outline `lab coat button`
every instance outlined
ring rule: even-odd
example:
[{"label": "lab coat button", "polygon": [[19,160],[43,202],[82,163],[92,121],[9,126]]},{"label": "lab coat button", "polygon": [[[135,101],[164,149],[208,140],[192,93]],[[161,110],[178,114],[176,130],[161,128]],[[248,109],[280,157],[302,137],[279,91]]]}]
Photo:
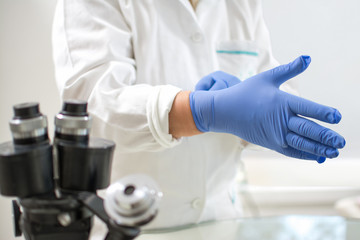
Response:
[{"label": "lab coat button", "polygon": [[195,209],[200,209],[202,206],[202,201],[198,198],[197,198],[193,200],[192,203],[192,207]]},{"label": "lab coat button", "polygon": [[196,32],[196,33],[191,36],[193,37],[191,37],[194,42],[198,42],[202,41],[203,37],[201,33],[200,32]]}]

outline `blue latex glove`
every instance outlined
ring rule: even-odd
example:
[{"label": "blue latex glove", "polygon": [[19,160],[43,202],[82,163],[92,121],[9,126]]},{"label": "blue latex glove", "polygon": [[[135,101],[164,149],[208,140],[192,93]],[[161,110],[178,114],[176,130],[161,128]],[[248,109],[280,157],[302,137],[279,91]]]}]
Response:
[{"label": "blue latex glove", "polygon": [[291,63],[270,70],[259,74],[231,87],[215,91],[195,91],[190,94],[190,106],[195,123],[198,129],[203,132],[220,132],[233,134],[249,142],[274,150],[287,156],[303,159],[317,160],[320,164],[327,158],[333,158],[339,156],[338,148],[345,147],[345,139],[337,133],[303,117],[313,118],[328,123],[338,123],[341,119],[341,115],[336,109],[319,104],[279,90],[281,84],[301,73],[307,68],[311,61],[310,56],[301,56]]},{"label": "blue latex glove", "polygon": [[235,85],[241,82],[237,77],[221,71],[217,71],[204,77],[199,81],[195,87],[195,91],[202,90],[211,91],[224,89]]}]

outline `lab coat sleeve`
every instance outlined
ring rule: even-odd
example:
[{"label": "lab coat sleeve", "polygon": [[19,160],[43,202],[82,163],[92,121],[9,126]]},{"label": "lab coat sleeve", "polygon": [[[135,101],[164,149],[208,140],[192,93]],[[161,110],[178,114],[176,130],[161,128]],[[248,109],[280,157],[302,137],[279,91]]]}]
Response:
[{"label": "lab coat sleeve", "polygon": [[149,151],[158,151],[178,145],[179,141],[173,138],[168,132],[168,114],[172,106],[173,101],[176,95],[182,89],[169,85],[153,86],[146,84],[137,84],[136,67],[132,45],[132,35],[130,27],[125,18],[117,0],[106,0],[96,1],[82,0],[59,0],[56,10],[53,27],[53,53],[57,83],[62,99],[79,99],[88,101],[88,111],[94,118],[92,132],[93,136],[99,136],[114,140],[117,144],[117,151],[126,152]]}]

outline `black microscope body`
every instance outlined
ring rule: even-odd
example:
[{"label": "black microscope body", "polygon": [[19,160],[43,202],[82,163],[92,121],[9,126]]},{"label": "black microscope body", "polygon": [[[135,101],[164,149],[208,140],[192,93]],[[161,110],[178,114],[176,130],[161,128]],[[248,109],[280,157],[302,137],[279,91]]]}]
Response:
[{"label": "black microscope body", "polygon": [[[115,145],[113,141],[97,138],[90,138],[91,117],[87,114],[87,103],[82,101],[68,101],[63,104],[63,109],[55,118],[55,133],[53,143],[48,139],[47,119],[39,110],[39,103],[27,103],[14,106],[14,116],[10,123],[13,141],[0,144],[0,194],[5,196],[16,197],[13,201],[14,228],[16,236],[24,235],[26,240],[84,240],[89,238],[94,216],[98,217],[108,226],[108,232],[105,239],[109,240],[122,239],[134,239],[141,232],[138,224],[130,226],[120,224],[112,219],[105,210],[103,204],[104,200],[96,194],[97,190],[107,188],[110,183],[111,164]],[[152,218],[144,222],[149,222]]]}]

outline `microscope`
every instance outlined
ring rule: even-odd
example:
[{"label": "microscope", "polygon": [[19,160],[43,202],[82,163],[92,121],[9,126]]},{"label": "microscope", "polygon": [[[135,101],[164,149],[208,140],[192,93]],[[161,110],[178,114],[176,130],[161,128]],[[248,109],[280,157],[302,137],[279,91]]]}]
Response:
[{"label": "microscope", "polygon": [[[74,100],[64,102],[62,109],[55,117],[55,132],[53,142],[49,141],[47,117],[40,112],[38,103],[24,103],[13,106],[14,116],[10,121],[10,128],[12,135],[12,141],[0,144],[0,194],[4,196],[16,197],[12,202],[15,237],[23,234],[26,240],[85,240],[89,239],[95,215],[107,226],[106,240],[126,240],[135,239],[140,233],[140,227],[148,223],[156,216],[161,193],[155,182],[149,177],[142,175],[132,175],[126,176],[109,186],[113,153],[115,148],[114,142],[99,138],[91,138],[90,134],[92,118],[87,111],[87,103],[83,101]],[[97,190],[107,188],[105,199],[98,196]]]}]

